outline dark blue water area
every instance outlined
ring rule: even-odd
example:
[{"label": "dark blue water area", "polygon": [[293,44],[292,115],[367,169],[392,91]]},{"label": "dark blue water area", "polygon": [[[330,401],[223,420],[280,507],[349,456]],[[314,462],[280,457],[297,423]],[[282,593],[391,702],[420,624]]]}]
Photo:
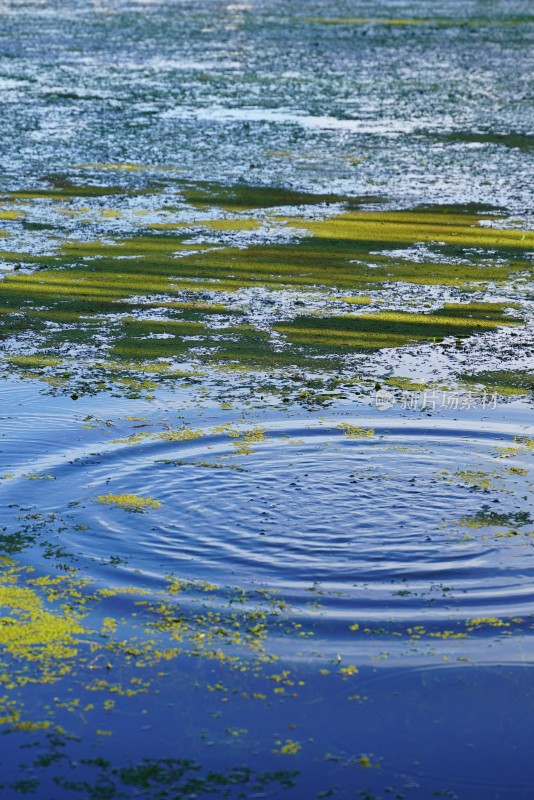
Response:
[{"label": "dark blue water area", "polygon": [[[306,685],[298,696],[279,703],[259,703],[239,695],[217,697],[202,686],[214,678],[200,661],[176,672],[159,695],[128,701],[128,713],[117,703],[112,737],[95,736],[80,716],[73,724],[72,715],[65,721],[80,738],[58,748],[51,738],[45,744],[30,734],[13,734],[4,738],[2,751],[3,781],[18,778],[15,766],[23,752],[26,764],[19,772],[22,779],[40,778],[39,797],[88,796],[97,789],[114,797],[132,790],[133,796],[166,797],[225,796],[238,797],[405,797],[409,798],[454,797],[472,800],[526,800],[532,796],[531,744],[533,732],[532,668],[524,665],[467,667],[363,668],[358,678],[358,690],[366,699],[352,702],[347,684],[334,688],[329,680],[303,668],[299,673]],[[142,787],[127,785],[140,765],[144,768]],[[288,742],[298,743],[299,751],[291,755],[279,755]],[[258,680],[240,680],[240,691],[257,689]],[[53,770],[43,768],[45,756],[57,759]]]}]

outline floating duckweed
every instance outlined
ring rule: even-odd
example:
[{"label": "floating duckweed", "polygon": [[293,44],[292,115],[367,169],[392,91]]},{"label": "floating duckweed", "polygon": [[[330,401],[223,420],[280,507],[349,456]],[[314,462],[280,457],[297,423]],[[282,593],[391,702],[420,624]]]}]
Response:
[{"label": "floating duckweed", "polygon": [[195,430],[184,427],[176,430],[170,430],[157,434],[154,438],[166,441],[172,441],[170,442],[191,440],[204,436],[203,432],[199,430]]},{"label": "floating duckweed", "polygon": [[463,527],[476,529],[494,526],[504,526],[509,525],[522,526],[527,525],[532,523],[532,518],[530,514],[524,511],[512,512],[497,512],[488,508],[484,508],[475,514],[462,517],[457,523]]},{"label": "floating duckweed", "polygon": [[168,430],[158,433],[146,432],[139,432],[129,436],[112,440],[112,443],[117,444],[135,445],[147,440],[175,442],[186,441],[202,437],[204,435],[203,431],[190,429],[185,426],[175,430]]},{"label": "floating duckweed", "polygon": [[0,645],[13,656],[27,660],[40,662],[43,672],[42,680],[57,680],[62,673],[61,667],[53,663],[77,656],[78,648],[78,636],[86,632],[78,617],[73,611],[60,614],[52,613],[44,608],[43,602],[36,592],[30,588],[4,584],[0,586],[0,608],[8,609],[8,616],[4,616],[0,621]]},{"label": "floating duckweed", "polygon": [[265,429],[256,427],[244,432],[226,428],[225,431],[228,435],[236,440],[233,444],[237,455],[247,455],[254,452],[252,445],[264,441],[266,437]]},{"label": "floating duckweed", "polygon": [[343,667],[339,670],[341,674],[351,676],[358,673],[359,672],[358,668],[354,665],[351,664],[346,667]]},{"label": "floating duckweed", "polygon": [[117,495],[110,493],[106,495],[101,495],[96,498],[97,502],[106,505],[115,505],[125,510],[135,512],[141,512],[147,509],[158,509],[163,503],[151,497],[144,498],[133,494],[123,494]]},{"label": "floating duckweed", "polygon": [[367,295],[364,295],[356,297],[342,297],[342,301],[351,305],[368,305],[372,303],[371,297]]},{"label": "floating duckweed", "polygon": [[495,453],[496,457],[501,459],[508,458],[512,458],[518,455],[518,447],[495,447]]},{"label": "floating duckweed", "polygon": [[155,462],[175,466],[186,466],[199,468],[222,469],[228,469],[240,472],[246,472],[247,470],[243,467],[237,465],[224,463],[218,463],[203,461],[195,461],[184,459],[159,459]]},{"label": "floating duckweed", "polygon": [[369,429],[361,427],[348,423],[343,423],[335,427],[339,429],[344,431],[344,433],[347,437],[355,439],[368,438],[374,435],[375,433],[374,429]]},{"label": "floating duckweed", "polygon": [[[380,301],[394,283],[478,288],[507,281],[526,264],[524,254],[533,246],[532,232],[516,229],[485,224],[490,216],[442,207],[392,211],[357,211],[348,197],[292,193],[265,187],[183,186],[183,194],[197,206],[232,209],[236,215],[199,221],[220,246],[190,241],[197,225],[171,230],[177,223],[148,221],[136,235],[89,241],[70,239],[59,244],[53,256],[37,257],[27,253],[4,253],[28,269],[4,276],[0,325],[3,334],[37,344],[41,353],[6,354],[4,364],[24,377],[46,381],[53,389],[86,393],[119,389],[129,396],[150,395],[156,383],[142,379],[150,372],[164,380],[182,377],[187,381],[199,376],[198,370],[183,371],[175,359],[198,359],[215,369],[248,370],[257,366],[285,371],[288,365],[338,369],[354,351],[370,352],[420,342],[438,342],[449,336],[461,339],[521,323],[514,303],[471,302],[445,303],[439,308],[410,312]],[[328,304],[322,312],[297,317],[275,313],[264,328],[232,299],[237,291],[261,287],[278,292],[327,291]],[[299,211],[274,216],[277,225],[299,229],[295,240],[250,241],[248,248],[236,245],[229,233],[264,225],[253,210],[287,202],[291,195],[297,204],[348,203],[342,213],[310,219]],[[89,214],[89,207],[64,208],[63,202],[81,197],[126,196],[123,188],[72,185],[10,194],[17,203],[42,198],[57,205],[59,213]],[[501,388],[530,389],[529,377],[489,374],[465,378]],[[91,356],[83,356],[84,378],[74,357],[66,367],[65,353],[81,346]],[[428,262],[410,258],[409,250],[421,246],[434,252]],[[469,249],[467,263],[451,263],[450,250]],[[106,359],[94,349],[95,333],[104,331]],[[138,314],[140,307],[157,308],[166,314],[145,319]],[[371,299],[382,307],[374,314],[357,313]],[[101,218],[123,214],[125,209],[99,209]],[[59,362],[66,368],[61,374],[49,374]],[[403,244],[408,255],[399,259],[397,252]]]},{"label": "floating duckweed", "polygon": [[514,437],[514,442],[521,445],[526,448],[530,450],[534,450],[534,438],[525,437],[521,436]]},{"label": "floating duckweed", "polygon": [[495,479],[501,475],[497,471],[487,472],[480,470],[459,470],[453,474],[461,481],[461,482],[474,489],[489,490],[495,488]]},{"label": "floating duckweed", "polygon": [[133,434],[127,437],[110,440],[112,444],[120,444],[135,445],[140,443],[148,438],[152,437],[152,434],[145,432],[138,432],[140,433]]},{"label": "floating duckweed", "polygon": [[290,739],[287,739],[283,745],[281,741],[277,741],[277,745],[279,745],[279,748],[274,750],[275,753],[281,755],[295,755],[299,753],[303,746],[300,743]]},{"label": "floating duckweed", "polygon": [[[495,617],[481,617],[468,620],[466,624],[468,628],[468,630],[472,630],[476,627],[484,626],[488,626],[496,628],[505,627],[510,627],[512,622]],[[520,619],[519,622],[523,622]]]},{"label": "floating duckweed", "polygon": [[383,383],[391,387],[409,391],[422,391],[428,388],[428,384],[421,379],[420,381],[415,381],[407,377],[395,376],[386,379]]}]

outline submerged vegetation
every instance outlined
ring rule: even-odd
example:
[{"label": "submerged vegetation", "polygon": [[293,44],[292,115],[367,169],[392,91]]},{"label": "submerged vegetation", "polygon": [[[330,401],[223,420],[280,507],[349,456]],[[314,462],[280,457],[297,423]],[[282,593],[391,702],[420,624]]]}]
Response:
[{"label": "submerged vegetation", "polygon": [[[116,210],[114,217],[125,218],[130,232],[92,239],[59,236],[47,255],[9,251],[10,231],[4,231],[4,261],[15,262],[15,270],[1,281],[0,334],[4,337],[4,367],[29,377],[40,377],[59,390],[100,391],[121,386],[123,391],[151,392],[158,381],[196,378],[190,364],[201,370],[275,371],[282,384],[287,368],[321,371],[326,375],[344,372],[357,354],[450,341],[454,347],[478,334],[487,334],[511,326],[521,331],[522,306],[517,291],[513,300],[491,300],[490,287],[505,287],[531,270],[525,255],[534,245],[533,233],[499,226],[499,217],[446,207],[422,208],[413,211],[363,211],[360,200],[310,195],[295,196],[270,189],[176,185],[192,211],[176,213],[176,223],[143,223],[143,211]],[[119,189],[72,184],[3,198],[5,222],[13,227],[13,234],[29,225],[23,205],[31,200],[52,204],[54,215],[85,218],[91,210],[79,203],[132,197]],[[468,379],[499,390],[501,372],[479,372]],[[396,288],[407,285],[413,297],[411,310],[399,305]],[[307,209],[318,203],[323,215],[306,216]],[[202,218],[201,209],[222,209],[212,218]],[[514,382],[528,386],[528,378],[519,372]],[[349,211],[342,210],[357,201],[361,205]]]}]

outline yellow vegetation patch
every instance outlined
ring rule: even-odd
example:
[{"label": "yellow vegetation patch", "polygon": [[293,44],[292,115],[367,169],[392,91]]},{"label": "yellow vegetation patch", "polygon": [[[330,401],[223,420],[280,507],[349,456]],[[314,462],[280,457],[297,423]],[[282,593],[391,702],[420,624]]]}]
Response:
[{"label": "yellow vegetation patch", "polygon": [[311,232],[317,237],[342,241],[369,241],[377,244],[381,242],[390,244],[439,243],[467,247],[487,247],[532,249],[534,245],[534,232],[511,229],[501,229],[490,227],[481,227],[479,217],[463,214],[446,214],[442,212],[393,211],[389,212],[349,212],[327,220],[302,220],[299,224]]},{"label": "yellow vegetation patch", "polygon": [[151,497],[144,498],[133,494],[121,494],[117,495],[110,493],[110,494],[98,496],[95,500],[104,505],[115,505],[125,510],[135,512],[141,512],[148,509],[155,509],[161,507],[162,503]]},{"label": "yellow vegetation patch", "polygon": [[[77,652],[77,637],[85,632],[77,616],[71,612],[65,611],[62,615],[45,610],[41,599],[33,589],[14,585],[0,585],[0,612],[4,614],[0,619],[0,646],[15,657],[40,662],[45,675],[52,679],[51,662],[75,656]],[[54,677],[60,677],[60,669]]]},{"label": "yellow vegetation patch", "polygon": [[301,744],[291,739],[287,739],[284,743],[278,741],[279,748],[274,750],[275,753],[281,755],[297,755],[302,748]]},{"label": "yellow vegetation patch", "polygon": [[166,441],[185,441],[203,437],[203,431],[185,428],[181,428],[179,429],[166,431],[155,435],[154,438]]},{"label": "yellow vegetation patch", "polygon": [[373,436],[375,432],[374,429],[369,429],[350,424],[351,423],[342,423],[336,427],[344,432],[344,434],[350,438],[356,439],[367,438]]}]

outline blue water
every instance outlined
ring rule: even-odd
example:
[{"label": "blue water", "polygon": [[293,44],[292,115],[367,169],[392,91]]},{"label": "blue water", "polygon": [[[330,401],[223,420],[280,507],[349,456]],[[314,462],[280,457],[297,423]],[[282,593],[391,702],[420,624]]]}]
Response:
[{"label": "blue water", "polygon": [[[530,797],[528,750],[531,690],[532,503],[528,475],[509,473],[510,468],[528,469],[533,453],[516,442],[533,436],[528,413],[519,403],[480,417],[480,412],[429,416],[399,411],[348,406],[328,415],[290,408],[282,412],[253,412],[245,422],[234,413],[207,408],[189,412],[189,427],[203,436],[174,443],[157,438],[173,427],[177,417],[171,394],[156,402],[44,397],[31,387],[14,383],[2,397],[2,457],[8,477],[2,483],[3,524],[23,532],[38,515],[38,536],[27,542],[18,559],[39,575],[73,566],[96,587],[117,590],[105,607],[91,610],[95,622],[109,615],[122,620],[120,631],[138,638],[139,597],[159,603],[171,577],[192,582],[177,598],[176,614],[184,621],[203,611],[223,628],[246,607],[261,615],[264,602],[280,604],[270,622],[263,668],[247,650],[238,670],[202,657],[194,632],[182,653],[169,661],[135,668],[118,653],[81,658],[81,673],[66,680],[68,696],[92,700],[86,681],[89,675],[127,688],[132,674],[147,680],[148,692],[135,696],[110,695],[117,704],[97,722],[114,733],[106,740],[81,713],[55,712],[55,720],[81,739],[60,748],[34,733],[39,755],[54,756],[71,788],[49,785],[57,770],[33,765],[41,796],[86,795],[88,785],[113,785],[121,797],[127,775],[112,772],[150,760],[149,797],[161,790],[193,792],[183,775],[178,780],[165,759],[192,760],[202,774],[232,775],[247,797],[255,797],[263,779],[270,794],[303,797],[314,791],[382,793],[387,790],[422,798],[439,791],[463,797]],[[162,506],[140,514],[100,504],[95,498],[108,493],[157,497]],[[58,700],[58,686],[24,691],[25,703],[39,708],[49,694]],[[240,454],[235,433],[260,429],[265,436]],[[12,765],[27,734],[14,732],[4,740]],[[457,472],[492,475],[492,488],[474,487]],[[482,527],[465,527],[466,517],[501,513]],[[232,770],[246,766],[256,776],[241,785]],[[298,753],[279,755],[287,739],[299,743]],[[218,646],[237,656],[239,650],[224,634]],[[356,438],[347,437],[347,423],[368,433]],[[107,765],[72,765],[97,756]],[[164,635],[148,621],[144,636]],[[140,442],[123,443],[134,432],[147,434]],[[206,796],[224,791],[202,784]],[[516,456],[503,458],[503,451],[516,446]],[[299,775],[274,778],[281,769]],[[125,411],[143,422],[125,421]]]}]

